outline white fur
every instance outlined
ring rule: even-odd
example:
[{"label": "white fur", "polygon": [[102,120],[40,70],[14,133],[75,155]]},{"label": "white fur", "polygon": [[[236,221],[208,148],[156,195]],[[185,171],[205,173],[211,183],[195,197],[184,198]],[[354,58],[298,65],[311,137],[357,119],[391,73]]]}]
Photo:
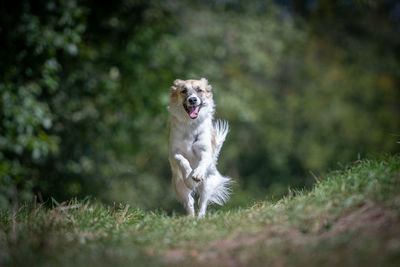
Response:
[{"label": "white fur", "polygon": [[[229,127],[227,122],[218,120],[213,123],[214,109],[214,104],[212,98],[208,98],[203,95],[198,97],[202,100],[202,105],[197,119],[191,119],[180,101],[171,102],[169,107],[170,117],[169,125],[170,129],[169,138],[169,157],[172,173],[172,178],[175,192],[179,199],[184,203],[188,216],[195,216],[193,193],[198,191],[199,197],[199,206],[198,217],[202,217],[206,214],[206,210],[209,203],[214,203],[222,205],[228,200],[230,191],[228,187],[232,182],[231,178],[223,176],[219,173],[216,167],[219,153],[228,132]],[[182,86],[191,90],[191,83],[184,81],[179,80]],[[203,79],[196,81],[203,87],[208,85],[207,80]],[[177,80],[171,90],[179,90]],[[212,145],[212,138],[214,132],[215,138],[215,146]]]}]

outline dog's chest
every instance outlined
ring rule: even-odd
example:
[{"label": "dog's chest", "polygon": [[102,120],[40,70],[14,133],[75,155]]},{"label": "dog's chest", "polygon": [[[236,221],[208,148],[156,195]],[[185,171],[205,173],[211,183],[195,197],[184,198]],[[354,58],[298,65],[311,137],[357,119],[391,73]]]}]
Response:
[{"label": "dog's chest", "polygon": [[174,135],[174,143],[182,150],[187,153],[190,152],[191,152],[193,144],[197,142],[198,141],[199,133],[192,131],[176,131]]},{"label": "dog's chest", "polygon": [[171,121],[170,128],[170,150],[174,153],[178,152],[184,156],[193,164],[198,161],[200,156],[199,151],[207,150],[208,145],[211,144],[211,136],[210,136],[212,125],[211,120],[207,120],[196,123],[182,124],[175,121]]},{"label": "dog's chest", "polygon": [[180,125],[180,127],[172,127],[171,136],[170,142],[172,142],[172,150],[178,152],[182,154],[191,162],[199,160],[196,151],[196,145],[201,142],[201,140],[204,136],[205,128],[201,127],[191,127]]}]

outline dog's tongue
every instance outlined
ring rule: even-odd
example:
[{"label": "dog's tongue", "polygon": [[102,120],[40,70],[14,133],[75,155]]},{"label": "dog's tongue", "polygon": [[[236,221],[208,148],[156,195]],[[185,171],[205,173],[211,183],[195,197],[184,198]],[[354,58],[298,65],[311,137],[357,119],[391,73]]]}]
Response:
[{"label": "dog's tongue", "polygon": [[193,119],[197,118],[199,112],[200,106],[197,106],[193,107],[189,107],[189,115],[191,119]]}]

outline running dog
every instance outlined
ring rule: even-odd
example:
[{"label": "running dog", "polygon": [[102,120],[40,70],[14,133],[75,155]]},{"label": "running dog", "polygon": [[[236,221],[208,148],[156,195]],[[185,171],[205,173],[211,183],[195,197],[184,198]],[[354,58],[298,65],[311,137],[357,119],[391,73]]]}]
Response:
[{"label": "running dog", "polygon": [[212,87],[204,77],[199,80],[175,80],[170,90],[170,100],[169,111],[170,115],[169,126],[169,161],[171,166],[174,189],[177,196],[184,204],[188,215],[193,217],[195,215],[193,194],[197,192],[199,196],[199,206],[198,217],[205,216],[208,204],[213,203],[222,205],[228,200],[230,191],[228,186],[232,183],[232,179],[221,175],[216,168],[219,153],[224,142],[229,129],[229,125],[226,121],[214,120],[215,105],[213,100]]}]

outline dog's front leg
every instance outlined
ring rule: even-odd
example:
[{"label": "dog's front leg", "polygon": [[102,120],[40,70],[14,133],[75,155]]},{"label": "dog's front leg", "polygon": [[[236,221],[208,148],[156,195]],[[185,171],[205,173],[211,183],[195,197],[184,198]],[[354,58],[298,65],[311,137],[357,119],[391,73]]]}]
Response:
[{"label": "dog's front leg", "polygon": [[183,179],[185,184],[189,189],[193,190],[193,184],[188,180],[190,175],[192,171],[192,169],[189,162],[182,154],[176,153],[174,155],[174,159],[177,161],[178,165],[180,168],[184,179]]},{"label": "dog's front leg", "polygon": [[213,158],[212,157],[212,151],[211,144],[212,143],[205,141],[210,139],[205,138],[199,138],[199,141],[194,144],[193,149],[199,160],[198,166],[192,171],[191,176],[193,180],[197,182],[201,182],[204,178],[205,180],[207,170],[212,163]]},{"label": "dog's front leg", "polygon": [[174,158],[177,162],[182,171],[183,174],[186,179],[190,173],[191,173],[192,169],[189,162],[182,154],[176,153],[174,154]]},{"label": "dog's front leg", "polygon": [[193,188],[194,188],[192,183],[188,180],[189,175],[192,171],[192,169],[189,162],[182,154],[176,153],[173,156],[182,174],[183,178],[182,181],[180,178],[176,183],[175,188],[178,195],[183,202],[186,208],[187,214],[189,216],[193,217],[195,213],[194,206],[194,200],[192,196]]}]

